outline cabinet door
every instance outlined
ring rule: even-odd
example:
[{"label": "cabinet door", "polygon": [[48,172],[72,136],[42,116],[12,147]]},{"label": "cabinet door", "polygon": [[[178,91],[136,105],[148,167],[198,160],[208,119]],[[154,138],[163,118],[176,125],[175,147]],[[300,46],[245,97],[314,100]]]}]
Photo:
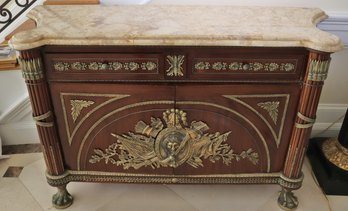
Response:
[{"label": "cabinet door", "polygon": [[173,86],[155,85],[113,84],[58,83],[51,83],[50,85],[54,110],[58,125],[59,134],[65,162],[66,168],[71,170],[92,171],[137,173],[155,174],[173,174],[172,167],[159,160],[155,145],[156,137],[163,126],[163,112],[174,108],[174,96],[175,90]]},{"label": "cabinet door", "polygon": [[185,144],[186,150],[176,151],[185,155],[187,160],[174,169],[175,174],[186,175],[219,174],[254,173],[278,172],[282,170],[289,142],[291,129],[293,125],[300,88],[298,84],[257,85],[253,84],[245,84],[241,85],[182,85],[176,87],[176,108],[179,114],[178,119],[184,118],[181,124],[189,137]]}]

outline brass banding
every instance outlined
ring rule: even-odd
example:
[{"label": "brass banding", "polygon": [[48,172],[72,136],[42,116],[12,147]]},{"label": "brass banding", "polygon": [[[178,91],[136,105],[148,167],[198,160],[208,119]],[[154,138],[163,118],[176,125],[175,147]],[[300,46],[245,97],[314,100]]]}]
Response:
[{"label": "brass banding", "polygon": [[189,183],[194,184],[244,184],[246,183],[257,184],[261,183],[266,184],[275,184],[279,183],[280,177],[280,173],[255,173],[233,174],[222,174],[200,175],[175,175],[153,174],[143,174],[125,173],[111,172],[89,171],[84,171],[66,170],[63,174],[55,176],[56,175],[51,175],[46,172],[46,177],[49,184],[53,186],[57,186],[68,183],[73,181],[104,182],[136,183],[161,183],[170,184],[172,183],[185,184]]},{"label": "brass banding", "polygon": [[295,127],[300,129],[304,129],[309,128],[313,126],[315,122],[315,119],[307,117],[301,113],[299,111],[297,114],[297,117],[306,122],[307,123],[295,123]]},{"label": "brass banding", "polygon": [[290,178],[284,175],[285,174],[280,174],[280,178],[285,181],[289,182],[294,183],[302,182],[304,177],[304,175],[302,172],[299,178]]},{"label": "brass banding", "polygon": [[48,118],[53,114],[51,113],[53,112],[49,111],[43,114],[38,116],[34,116],[33,118],[36,124],[37,125],[43,127],[53,127],[54,125],[54,123],[52,122],[44,122],[43,120],[47,119]]}]

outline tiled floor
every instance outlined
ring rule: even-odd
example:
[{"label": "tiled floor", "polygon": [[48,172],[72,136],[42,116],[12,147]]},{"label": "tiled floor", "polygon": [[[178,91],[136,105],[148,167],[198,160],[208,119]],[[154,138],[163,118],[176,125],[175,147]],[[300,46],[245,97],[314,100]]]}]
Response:
[{"label": "tiled floor", "polygon": [[[145,210],[154,211],[158,210],[163,211],[224,211],[228,210],[245,211],[276,211],[281,210],[276,203],[279,187],[276,185],[160,185],[126,184],[105,184],[83,183],[71,183],[67,186],[69,191],[74,197],[74,203],[66,211],[124,211],[122,210],[132,211]],[[0,211],[30,211],[55,210],[51,204],[51,196],[57,191],[48,185],[44,176],[45,166],[41,153],[29,153],[27,154],[13,154],[8,160],[0,160],[0,175],[3,176],[9,167],[24,167],[21,172],[19,168],[14,168],[14,172],[13,177],[0,177]],[[301,189],[295,192],[299,199],[300,203],[297,211],[344,211],[348,210],[348,197],[338,196],[325,196],[315,182],[312,176],[309,164],[306,160],[303,170],[305,177],[303,185]]]}]

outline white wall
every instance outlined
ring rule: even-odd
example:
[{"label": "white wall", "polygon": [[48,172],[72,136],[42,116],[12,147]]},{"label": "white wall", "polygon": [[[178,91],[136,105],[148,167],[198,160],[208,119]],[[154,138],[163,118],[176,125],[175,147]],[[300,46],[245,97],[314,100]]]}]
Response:
[{"label": "white wall", "polygon": [[[38,137],[31,115],[29,103],[25,103],[28,95],[27,93],[25,84],[21,76],[21,70],[12,70],[10,71],[0,71],[0,148],[2,144],[8,145],[13,144],[38,143]],[[44,0],[38,0],[17,19],[0,34],[0,43],[3,42],[5,37],[19,26],[26,20],[25,14],[37,5],[41,5]],[[19,11],[20,7],[14,7],[14,0],[12,3],[5,6],[12,11],[14,16]]]},{"label": "white wall", "polygon": [[328,77],[323,88],[320,103],[327,104],[348,104],[348,48],[346,48],[339,52],[332,54],[332,56],[329,73]]},{"label": "white wall", "polygon": [[228,5],[251,6],[280,6],[303,7],[317,7],[331,13],[343,13],[348,14],[348,2],[345,0],[282,0],[284,1],[276,0],[152,0],[149,4],[172,4],[190,5],[188,4],[195,5]]},{"label": "white wall", "polygon": [[17,104],[28,96],[23,78],[22,78],[20,70],[14,70],[10,71],[1,71],[0,74],[0,122],[4,115],[6,115],[11,109],[12,108],[16,106]]}]

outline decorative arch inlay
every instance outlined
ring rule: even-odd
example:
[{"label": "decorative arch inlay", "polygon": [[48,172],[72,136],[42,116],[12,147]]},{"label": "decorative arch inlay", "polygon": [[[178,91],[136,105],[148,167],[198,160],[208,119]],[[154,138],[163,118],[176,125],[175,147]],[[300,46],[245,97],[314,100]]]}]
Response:
[{"label": "decorative arch inlay", "polygon": [[[290,97],[290,95],[288,94],[262,94],[258,95],[223,95],[223,96],[236,102],[244,106],[250,110],[258,116],[266,125],[270,130],[275,141],[277,147],[279,147],[283,130],[285,118],[287,110]],[[280,106],[280,102],[275,100],[269,101],[263,101],[256,104],[259,107],[265,110],[268,114],[272,120],[272,122],[268,121],[266,117],[256,110],[254,106],[247,103],[242,100],[244,98],[285,98],[285,103],[283,111],[283,114],[279,123],[280,123],[280,128],[278,133],[276,133],[273,126],[271,125],[274,125],[278,123],[278,107]]]},{"label": "decorative arch inlay", "polygon": [[[73,140],[74,136],[85,120],[93,113],[98,110],[102,107],[108,104],[123,98],[131,96],[130,95],[116,94],[107,94],[87,93],[60,93],[60,96],[63,112],[65,124],[69,145],[71,145]],[[82,109],[89,107],[97,103],[94,101],[90,100],[90,97],[102,97],[106,99],[104,102],[97,105],[92,109],[85,114],[79,121],[76,121],[79,116]],[[71,114],[67,108],[66,110],[65,100],[65,96],[71,96],[75,99],[70,100],[71,110],[70,108]],[[73,121],[74,125],[72,131],[69,129],[69,125],[68,116],[70,115]]]},{"label": "decorative arch inlay", "polygon": [[[174,103],[174,101],[162,100],[164,101],[150,101],[140,102],[132,104],[130,104],[126,106],[118,108],[106,114],[100,118],[93,124],[85,134],[83,138],[79,147],[77,158],[77,166],[78,170],[81,170],[81,158],[83,150],[82,150],[87,140],[87,139],[95,128],[99,125],[106,119],[115,114],[122,111],[133,108],[148,105],[161,105],[159,104],[167,105],[165,104],[170,105]],[[199,101],[177,101],[176,104],[181,105],[187,104],[188,105],[203,105],[210,106],[225,110],[234,114],[241,118],[254,129],[257,134],[260,138],[262,142],[265,152],[267,163],[267,172],[270,172],[271,167],[270,158],[270,153],[265,138],[262,134],[260,130],[246,117],[242,114],[230,108],[225,107],[217,104]]]}]

